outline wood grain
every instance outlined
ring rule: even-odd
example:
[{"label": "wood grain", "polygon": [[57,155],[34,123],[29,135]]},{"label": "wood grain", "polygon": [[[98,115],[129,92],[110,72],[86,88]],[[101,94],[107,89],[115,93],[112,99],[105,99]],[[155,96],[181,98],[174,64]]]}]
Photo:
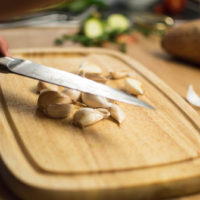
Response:
[{"label": "wood grain", "polygon": [[[92,61],[97,63],[104,69],[105,73],[111,68],[116,70],[125,69],[136,72],[136,77],[144,84],[145,94],[141,98],[154,106],[157,110],[149,110],[124,104],[120,104],[128,117],[120,127],[112,121],[106,120],[82,130],[71,125],[70,119],[62,120],[53,120],[45,117],[36,110],[37,95],[33,92],[37,81],[10,74],[5,77],[1,76],[1,101],[0,124],[2,132],[0,137],[2,160],[1,170],[13,181],[6,181],[12,187],[18,185],[17,193],[27,198],[34,198],[43,195],[49,198],[54,198],[46,191],[51,191],[57,198],[64,198],[64,195],[68,195],[72,198],[77,198],[84,194],[84,199],[98,196],[98,198],[107,197],[115,198],[119,194],[126,197],[145,198],[165,197],[183,192],[188,193],[197,191],[199,187],[199,151],[200,147],[199,126],[200,119],[197,113],[179,96],[169,87],[137,61],[119,53],[107,50],[78,48],[74,49],[24,50],[14,52],[16,56],[24,58],[72,72],[76,72],[83,61]],[[119,88],[123,86],[123,80],[115,82],[110,80],[109,85]],[[187,188],[189,183],[190,189],[184,190],[180,188]],[[11,174],[6,170],[10,169]]]}]

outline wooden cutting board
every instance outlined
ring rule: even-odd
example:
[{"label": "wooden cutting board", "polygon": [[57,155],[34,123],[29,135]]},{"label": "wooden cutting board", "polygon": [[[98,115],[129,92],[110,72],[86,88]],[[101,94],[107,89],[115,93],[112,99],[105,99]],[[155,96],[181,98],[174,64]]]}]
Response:
[{"label": "wooden cutting board", "polygon": [[[38,96],[35,91],[38,81],[12,74],[0,74],[0,152],[1,156],[0,173],[9,187],[18,195],[25,199],[119,199],[123,198],[130,199],[152,199],[186,194],[200,191],[200,118],[196,111],[160,79],[138,62],[118,52],[94,48],[80,48],[58,49],[47,49],[18,50],[14,52],[14,57],[25,58],[49,66],[76,73],[81,63],[86,61],[98,63],[106,74],[111,70],[127,70],[135,73],[135,77],[143,83],[145,92],[143,96],[138,97],[152,105],[157,109],[152,110],[120,103],[119,104],[126,114],[126,119],[120,126],[111,119],[104,120],[92,126],[82,129],[75,127],[71,124],[71,119],[56,120],[48,118],[38,111],[36,105]],[[124,79],[109,81],[108,84],[119,89],[123,88]]]}]

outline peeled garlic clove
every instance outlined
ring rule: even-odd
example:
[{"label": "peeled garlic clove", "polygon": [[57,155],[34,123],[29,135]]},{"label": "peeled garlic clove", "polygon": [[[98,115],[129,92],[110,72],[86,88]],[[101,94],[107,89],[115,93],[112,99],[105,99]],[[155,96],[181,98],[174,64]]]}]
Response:
[{"label": "peeled garlic clove", "polygon": [[126,92],[131,94],[136,95],[143,94],[143,91],[141,82],[140,82],[137,80],[130,78],[126,78],[125,81],[125,88],[124,88]]},{"label": "peeled garlic clove", "polygon": [[118,70],[120,71],[111,71],[110,73],[111,79],[120,79],[128,76],[129,73],[127,71],[123,70]]},{"label": "peeled garlic clove", "polygon": [[58,91],[58,87],[59,86],[48,83],[40,81],[39,81],[37,85],[37,92],[40,93],[41,93],[42,90],[46,89],[56,91]]},{"label": "peeled garlic clove", "polygon": [[85,127],[96,123],[104,118],[104,115],[100,112],[95,109],[91,108],[81,108],[81,109],[77,111],[74,115],[73,120],[74,125],[81,127]]},{"label": "peeled garlic clove", "polygon": [[50,104],[58,104],[56,103],[68,104],[72,102],[71,98],[68,96],[57,91],[47,90],[46,90],[42,92],[39,97],[38,100],[37,104],[39,108],[43,109],[47,107]]},{"label": "peeled garlic clove", "polygon": [[83,62],[85,63],[82,63],[79,70],[79,74],[83,75],[88,73],[93,74],[100,74],[102,73],[102,69],[97,65],[92,63]]},{"label": "peeled garlic clove", "polygon": [[43,110],[46,115],[53,118],[64,118],[69,116],[73,111],[74,105],[72,104],[50,104]]},{"label": "peeled garlic clove", "polygon": [[111,117],[114,119],[120,124],[124,121],[125,117],[125,113],[123,111],[118,105],[114,104],[112,104],[109,109]]},{"label": "peeled garlic clove", "polygon": [[72,100],[77,101],[79,98],[80,100],[81,92],[80,91],[68,88],[66,88],[61,92],[64,94],[68,95]]},{"label": "peeled garlic clove", "polygon": [[102,83],[106,83],[108,79],[104,77],[99,74],[94,74],[86,73],[84,76],[84,77],[92,80],[98,82]]},{"label": "peeled garlic clove", "polygon": [[108,108],[110,105],[110,101],[109,103],[105,97],[97,96],[92,94],[86,93],[82,93],[81,98],[83,102],[84,103],[90,107],[95,108]]},{"label": "peeled garlic clove", "polygon": [[189,85],[189,86],[186,98],[188,102],[195,106],[200,107],[200,98],[196,93],[194,90],[192,85]]}]

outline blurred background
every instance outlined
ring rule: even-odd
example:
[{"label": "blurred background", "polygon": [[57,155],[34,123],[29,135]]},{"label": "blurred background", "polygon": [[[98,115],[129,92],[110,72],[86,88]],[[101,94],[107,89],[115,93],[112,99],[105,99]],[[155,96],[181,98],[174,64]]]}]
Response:
[{"label": "blurred background", "polygon": [[[31,18],[37,17],[44,15],[50,14],[50,12],[55,13],[63,14],[67,15],[59,18],[48,18],[51,19],[63,21],[61,20],[69,20],[87,11],[90,12],[97,10],[106,14],[114,12],[118,12],[130,15],[136,12],[150,12],[160,14],[166,14],[172,16],[177,19],[192,19],[198,17],[200,12],[200,0],[106,0],[72,0],[74,1],[69,1],[53,6],[49,7],[45,9],[41,9],[33,10],[39,12],[39,14],[24,16],[20,16],[16,19],[24,20],[28,18],[33,17]],[[40,23],[44,23],[41,17],[37,19],[40,19]],[[94,9],[88,9],[92,7]],[[81,16],[85,17],[86,15]]]},{"label": "blurred background", "polygon": [[[65,45],[65,42],[70,40],[76,43],[79,43],[85,46],[105,46],[108,41],[117,44],[121,43],[119,48],[123,51],[125,51],[125,42],[136,42],[137,38],[132,34],[134,31],[138,31],[144,35],[147,36],[154,34],[162,36],[169,28],[185,21],[198,18],[200,13],[200,0],[106,0],[74,0],[66,3],[62,3],[58,5],[49,7],[44,9],[37,9],[36,12],[23,16],[19,16],[12,20],[8,21],[0,21],[0,29],[7,30],[15,28],[30,27],[62,28],[66,27],[66,30],[75,28],[77,30],[72,34],[77,33],[72,38],[70,31],[55,34],[55,38],[51,38],[55,45]],[[90,21],[87,23],[91,18],[96,20]],[[6,31],[6,36],[9,37],[9,35]]]},{"label": "blurred background", "polygon": [[[176,19],[193,19],[198,17],[200,12],[200,0],[106,0],[74,0],[54,6],[52,6],[42,10],[41,9],[33,10],[39,13],[25,16],[18,16],[17,18],[18,22],[15,26],[45,24],[49,19],[49,23],[53,21],[60,21],[64,22],[69,21],[76,18],[80,19],[88,16],[86,14],[92,13],[94,10],[97,11],[103,12],[104,15],[114,12],[119,12],[130,16],[131,15],[138,12],[148,12],[160,14],[165,14],[171,16]],[[28,23],[27,22],[31,18],[35,19]],[[56,15],[53,16],[49,14],[56,14],[60,14],[60,16]],[[48,16],[48,19],[43,17],[41,16]],[[3,25],[8,25],[7,23]]]}]

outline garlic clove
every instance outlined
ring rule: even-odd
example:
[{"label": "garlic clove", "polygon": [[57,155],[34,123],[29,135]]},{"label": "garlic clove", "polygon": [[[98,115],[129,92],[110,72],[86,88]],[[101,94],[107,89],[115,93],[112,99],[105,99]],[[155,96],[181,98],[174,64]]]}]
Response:
[{"label": "garlic clove", "polygon": [[87,107],[87,105],[79,101],[73,101],[73,104],[79,107]]},{"label": "garlic clove", "polygon": [[132,78],[126,78],[125,81],[125,88],[124,88],[126,92],[131,94],[136,95],[143,94],[142,83],[139,81]]},{"label": "garlic clove", "polygon": [[128,76],[130,74],[126,71],[124,70],[120,70],[118,71],[110,71],[110,75],[111,79],[120,79]]},{"label": "garlic clove", "polygon": [[67,117],[73,112],[74,106],[73,104],[50,104],[42,111],[48,116],[54,118],[63,118]]},{"label": "garlic clove", "polygon": [[200,98],[194,90],[192,85],[189,85],[189,86],[186,98],[188,102],[195,106],[200,107]]},{"label": "garlic clove", "polygon": [[89,126],[96,123],[104,118],[104,114],[103,114],[97,110],[92,108],[83,108],[79,109],[74,115],[73,120],[74,125],[81,127],[84,127]]},{"label": "garlic clove", "polygon": [[102,73],[102,69],[97,65],[92,63],[91,63],[86,62],[82,63],[79,70],[79,74],[82,75],[89,73],[92,74],[100,74]]},{"label": "garlic clove", "polygon": [[69,88],[64,88],[66,89],[62,90],[62,93],[67,95],[74,101],[78,101],[79,100],[81,96],[81,92],[80,91]]},{"label": "garlic clove", "polygon": [[43,89],[41,90],[39,95],[41,95],[41,94],[46,92],[47,91],[51,91],[48,89]]},{"label": "garlic clove", "polygon": [[108,108],[110,106],[110,102],[108,102],[108,100],[104,97],[99,96],[87,93],[82,93],[81,98],[83,102],[84,103],[90,107],[95,108]]},{"label": "garlic clove", "polygon": [[50,89],[48,90],[58,91],[58,88],[60,88],[56,85],[55,85],[48,83],[40,81],[39,81],[37,85],[37,93],[41,93],[44,89]]},{"label": "garlic clove", "polygon": [[110,113],[107,109],[103,108],[97,108],[96,110],[103,114],[104,119],[105,118],[108,118],[110,115]]},{"label": "garlic clove", "polygon": [[84,77],[92,80],[98,82],[102,83],[106,83],[108,79],[104,77],[99,74],[95,74],[87,73],[84,75]]},{"label": "garlic clove", "polygon": [[58,104],[56,103],[68,104],[72,102],[71,98],[68,96],[57,91],[47,90],[46,90],[42,92],[39,97],[38,100],[37,104],[39,108],[44,109],[50,104]]},{"label": "garlic clove", "polygon": [[118,105],[114,104],[112,104],[109,109],[111,117],[114,119],[120,124],[124,121],[125,117],[125,113],[123,111]]}]

